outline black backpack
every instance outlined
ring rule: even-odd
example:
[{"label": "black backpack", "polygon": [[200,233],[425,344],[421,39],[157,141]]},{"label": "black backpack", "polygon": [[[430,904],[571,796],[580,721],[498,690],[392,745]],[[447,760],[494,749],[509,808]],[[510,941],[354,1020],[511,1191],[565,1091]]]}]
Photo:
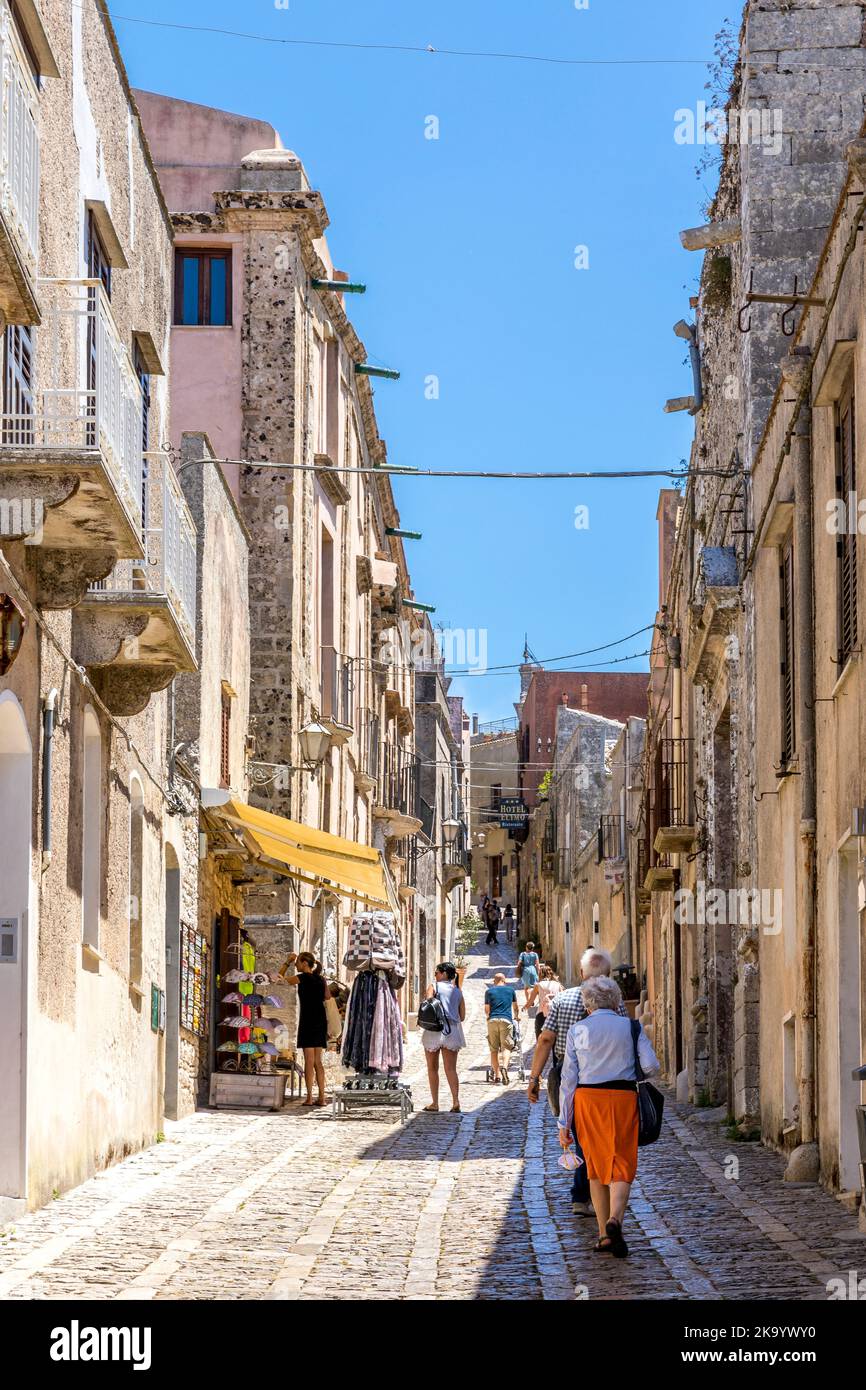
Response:
[{"label": "black backpack", "polygon": [[427,1031],[449,1034],[451,1030],[451,1025],[439,996],[437,987],[433,997],[424,1000],[419,1007],[417,1018],[417,1028]]}]

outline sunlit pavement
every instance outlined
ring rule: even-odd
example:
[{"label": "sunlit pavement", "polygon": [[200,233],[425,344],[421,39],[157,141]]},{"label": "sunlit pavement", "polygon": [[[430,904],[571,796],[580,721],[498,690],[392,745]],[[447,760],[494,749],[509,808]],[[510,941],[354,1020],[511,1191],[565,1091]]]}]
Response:
[{"label": "sunlit pavement", "polygon": [[[333,1120],[329,1111],[302,1110],[295,1102],[278,1115],[203,1111],[169,1128],[165,1142],[129,1159],[18,1222],[0,1238],[0,1298],[47,1299],[629,1299],[826,1299],[828,1281],[866,1268],[866,1243],[854,1217],[825,1191],[784,1186],[781,1159],[756,1145],[733,1143],[702,1113],[671,1105],[662,1141],[643,1152],[626,1228],[632,1256],[624,1262],[591,1253],[596,1223],[571,1214],[568,1178],[559,1167],[556,1126],[545,1102],[531,1108],[517,1079],[507,1088],[488,1084],[482,990],[496,967],[511,968],[513,950],[476,946],[466,981],[468,1047],[461,1055],[461,1115],[420,1113],[429,1098],[419,1038],[412,1035],[405,1074],[412,1081],[416,1111],[403,1128],[384,1112]],[[531,1021],[523,1025],[527,1051],[535,1037]]]}]

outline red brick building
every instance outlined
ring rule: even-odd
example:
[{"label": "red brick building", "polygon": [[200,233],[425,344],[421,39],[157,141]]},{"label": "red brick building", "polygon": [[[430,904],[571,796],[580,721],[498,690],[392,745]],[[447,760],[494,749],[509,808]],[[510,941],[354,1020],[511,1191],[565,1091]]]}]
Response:
[{"label": "red brick building", "polygon": [[538,785],[553,761],[557,706],[564,705],[623,722],[629,716],[646,717],[649,673],[552,671],[537,669],[532,672],[519,713],[520,719],[519,744],[523,798],[529,807],[536,805]]}]

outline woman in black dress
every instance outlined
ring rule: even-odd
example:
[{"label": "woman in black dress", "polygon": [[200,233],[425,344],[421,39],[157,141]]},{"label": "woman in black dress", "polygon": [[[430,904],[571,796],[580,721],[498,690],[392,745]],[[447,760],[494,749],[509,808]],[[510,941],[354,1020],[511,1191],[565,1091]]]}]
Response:
[{"label": "woman in black dress", "polygon": [[[323,1052],[327,1044],[327,1022],[325,1001],[330,995],[322,972],[322,966],[310,952],[290,953],[279,976],[298,988],[299,1014],[297,1045],[304,1052],[304,1072],[307,1097],[303,1106],[312,1106],[314,1077],[318,1088],[318,1106],[326,1106]],[[286,973],[293,962],[297,962],[297,973]]]}]

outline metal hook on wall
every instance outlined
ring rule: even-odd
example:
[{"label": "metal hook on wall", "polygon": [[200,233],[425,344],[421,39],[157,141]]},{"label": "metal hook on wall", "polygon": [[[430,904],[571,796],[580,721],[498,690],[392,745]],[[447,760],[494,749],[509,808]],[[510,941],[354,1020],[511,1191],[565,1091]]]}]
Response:
[{"label": "metal hook on wall", "polygon": [[792,301],[782,312],[780,316],[780,324],[781,330],[784,336],[789,337],[793,336],[796,326],[792,318],[788,318],[795,313],[798,306],[798,294],[799,288],[798,277],[795,273]]},{"label": "metal hook on wall", "polygon": [[[753,292],[754,274],[754,268],[750,270],[749,287],[746,300],[739,312],[738,317],[738,328],[741,333],[746,334],[751,331],[751,296]],[[748,319],[744,324],[744,315],[748,314]]]}]

